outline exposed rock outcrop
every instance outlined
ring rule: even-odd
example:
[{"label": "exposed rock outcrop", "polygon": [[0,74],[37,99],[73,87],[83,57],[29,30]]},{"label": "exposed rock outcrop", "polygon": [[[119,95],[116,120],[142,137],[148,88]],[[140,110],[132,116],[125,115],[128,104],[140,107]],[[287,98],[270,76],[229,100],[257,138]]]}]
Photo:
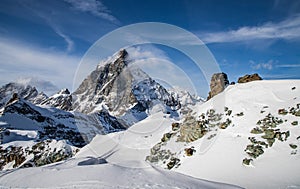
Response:
[{"label": "exposed rock outcrop", "polygon": [[207,101],[208,100],[216,95],[220,93],[229,85],[229,81],[227,76],[226,74],[222,72],[223,73],[217,73],[213,74],[213,75],[211,79],[210,85],[210,89],[209,96],[207,97]]},{"label": "exposed rock outcrop", "polygon": [[33,87],[29,85],[25,85],[17,83],[8,83],[0,88],[0,108],[4,106],[11,98],[14,93],[18,94],[18,96],[26,100],[30,101],[34,99],[34,98],[38,96],[38,92],[35,87]]},{"label": "exposed rock outcrop", "polygon": [[72,109],[72,96],[69,91],[68,89],[63,89],[59,91],[59,92],[48,98],[39,103],[42,105],[46,105],[57,108],[67,111],[73,110]]},{"label": "exposed rock outcrop", "polygon": [[254,74],[248,75],[248,74],[244,76],[239,78],[238,81],[238,83],[245,83],[257,80],[262,80],[262,78],[256,73]]}]

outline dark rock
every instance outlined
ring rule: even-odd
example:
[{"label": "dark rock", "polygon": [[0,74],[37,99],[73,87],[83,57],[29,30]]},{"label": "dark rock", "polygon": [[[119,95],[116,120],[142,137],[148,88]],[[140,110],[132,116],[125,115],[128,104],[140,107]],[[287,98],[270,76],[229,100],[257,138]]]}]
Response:
[{"label": "dark rock", "polygon": [[293,144],[289,144],[289,145],[292,149],[296,149],[297,147],[297,145]]},{"label": "dark rock", "polygon": [[284,109],[279,109],[278,112],[278,114],[283,115],[289,114],[288,113],[288,111]]},{"label": "dark rock", "polygon": [[172,123],[172,131],[176,131],[180,128],[180,124],[178,123]]},{"label": "dark rock", "polygon": [[275,137],[275,133],[273,129],[268,129],[264,131],[265,135],[262,136],[262,138],[267,139],[274,139]]},{"label": "dark rock", "polygon": [[193,148],[186,148],[185,150],[185,154],[188,156],[192,156],[195,151]]},{"label": "dark rock", "polygon": [[225,129],[230,125],[232,121],[231,120],[227,118],[225,122],[220,123],[219,129],[220,128],[221,129]]},{"label": "dark rock", "polygon": [[171,169],[180,162],[180,159],[172,157],[170,161],[167,165],[167,168],[170,169]]},{"label": "dark rock", "polygon": [[238,117],[239,115],[239,117],[244,115],[244,113],[242,112],[236,114]]},{"label": "dark rock", "polygon": [[222,92],[229,84],[229,82],[226,74],[224,73],[215,73],[214,75],[213,73],[210,84],[210,89],[209,96],[207,97],[207,101],[208,100],[218,94]]},{"label": "dark rock", "polygon": [[243,164],[246,165],[250,165],[250,162],[254,160],[252,159],[244,158],[243,160]]},{"label": "dark rock", "polygon": [[298,117],[300,117],[300,110],[299,110],[295,112],[294,115]]},{"label": "dark rock", "polygon": [[172,134],[170,133],[165,133],[162,138],[161,141],[161,142],[165,142],[169,140],[171,138]]},{"label": "dark rock", "polygon": [[246,151],[248,155],[254,158],[256,158],[264,153],[263,147],[261,145],[257,145],[251,144],[252,145],[248,145],[246,148]]},{"label": "dark rock", "polygon": [[255,134],[259,134],[263,133],[263,130],[259,129],[261,128],[256,127],[254,128],[250,131],[250,133]]},{"label": "dark rock", "polygon": [[248,74],[244,76],[239,78],[238,81],[238,83],[245,83],[257,80],[262,80],[262,79],[256,72],[255,74],[249,75]]}]

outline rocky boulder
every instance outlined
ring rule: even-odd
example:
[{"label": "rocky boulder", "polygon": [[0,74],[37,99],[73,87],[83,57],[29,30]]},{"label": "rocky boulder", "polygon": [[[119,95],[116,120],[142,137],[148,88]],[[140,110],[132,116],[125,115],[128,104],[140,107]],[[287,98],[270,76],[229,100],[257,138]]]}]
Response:
[{"label": "rocky boulder", "polygon": [[228,75],[222,72],[223,73],[217,73],[213,74],[213,75],[211,79],[210,86],[210,90],[209,95],[207,99],[208,100],[216,95],[220,93],[229,85],[229,81],[227,76]]},{"label": "rocky boulder", "polygon": [[262,80],[262,78],[256,73],[254,74],[248,75],[248,74],[244,76],[239,78],[238,81],[238,83],[245,83],[258,80]]}]

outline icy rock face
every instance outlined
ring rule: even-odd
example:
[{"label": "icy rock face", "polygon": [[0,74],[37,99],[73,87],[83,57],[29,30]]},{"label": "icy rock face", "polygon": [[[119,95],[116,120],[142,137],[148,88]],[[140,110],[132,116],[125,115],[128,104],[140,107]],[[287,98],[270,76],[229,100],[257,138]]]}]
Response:
[{"label": "icy rock face", "polygon": [[29,100],[31,103],[36,104],[37,104],[37,105],[42,103],[42,102],[47,100],[48,98],[48,97],[45,93],[41,92],[34,98]]},{"label": "icy rock face", "polygon": [[21,97],[26,100],[32,100],[36,97],[38,96],[38,92],[36,88],[28,85],[24,85],[16,83],[8,83],[0,88],[0,108],[4,106],[12,96],[15,92],[16,93]]},{"label": "icy rock face", "polygon": [[254,74],[248,75],[248,74],[244,76],[239,78],[238,81],[238,83],[245,83],[258,80],[262,80],[262,78],[256,73]]},{"label": "icy rock face", "polygon": [[[86,143],[82,137],[82,134],[76,130],[72,124],[70,123],[74,122],[74,115],[68,112],[65,112],[61,110],[56,110],[60,112],[52,113],[44,109],[37,107],[21,98],[15,93],[0,113],[1,120],[7,121],[11,122],[9,117],[12,115],[15,116],[16,121],[19,115],[24,119],[32,121],[29,123],[17,123],[17,125],[12,123],[8,128],[15,129],[32,129],[37,131],[39,135],[38,134],[38,139],[41,140],[50,138],[59,140],[62,139],[68,140],[72,145],[77,146],[82,146],[86,144]],[[56,120],[58,119],[62,120],[62,118],[66,120],[60,122]],[[25,127],[30,123],[31,128]],[[69,126],[73,126],[73,128],[69,127]]]},{"label": "icy rock face", "polygon": [[[51,106],[52,107],[53,107],[68,111],[72,110],[72,96],[69,91],[68,89],[62,89],[62,90],[50,97],[45,99],[39,103],[36,104]],[[37,102],[37,100],[33,101],[36,102]]]},{"label": "icy rock face", "polygon": [[126,50],[122,50],[101,64],[99,64],[95,70],[83,81],[79,87],[73,94],[73,110],[88,114],[100,111],[100,110],[105,109],[109,111],[113,115],[120,117],[129,114],[134,114],[144,112],[148,109],[152,108],[155,104],[154,101],[162,104],[171,110],[176,110],[180,108],[180,104],[178,100],[175,96],[168,93],[166,89],[152,79],[139,68],[130,65],[130,59]]},{"label": "icy rock face", "polygon": [[211,79],[210,86],[210,90],[208,98],[207,98],[208,100],[218,94],[222,92],[226,87],[227,86],[229,85],[229,82],[226,74],[224,73],[217,73],[213,74],[213,75]]},{"label": "icy rock face", "polygon": [[[119,81],[118,77],[127,63],[125,60],[127,53],[124,49],[110,59],[109,59],[107,63],[103,66],[97,66],[96,70],[93,71],[81,84],[77,90],[73,93],[74,99],[73,109],[80,112],[85,113],[89,113],[93,112],[97,110],[97,106],[101,106],[100,104],[105,101],[108,95],[113,92],[113,87],[116,80]],[[122,99],[128,102],[128,104],[132,104],[136,102],[133,95],[130,94],[131,91],[127,90],[123,91],[123,97],[127,95],[132,98]],[[125,88],[120,89],[128,88],[125,81],[118,84]],[[115,108],[112,104],[108,104],[110,110],[113,110]],[[130,80],[129,76],[123,78]],[[126,85],[121,85],[124,83]]]}]

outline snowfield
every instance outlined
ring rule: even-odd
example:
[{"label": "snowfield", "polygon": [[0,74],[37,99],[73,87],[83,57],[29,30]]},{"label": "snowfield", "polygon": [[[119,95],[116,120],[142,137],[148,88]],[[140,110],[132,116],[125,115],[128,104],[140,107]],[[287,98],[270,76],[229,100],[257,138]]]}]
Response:
[{"label": "snowfield", "polygon": [[[284,81],[255,81],[248,83],[235,85],[227,87],[225,91],[204,103],[200,102],[193,105],[187,105],[192,110],[191,115],[197,118],[210,109],[222,114],[222,120],[230,119],[231,123],[224,129],[219,128],[209,132],[200,139],[190,142],[181,142],[176,140],[179,132],[164,143],[163,148],[168,149],[180,160],[180,164],[169,170],[165,169],[166,165],[162,162],[151,164],[145,161],[153,146],[160,142],[164,134],[172,131],[171,123],[176,122],[182,123],[185,118],[173,118],[168,114],[161,112],[154,113],[145,119],[131,126],[128,130],[104,135],[97,135],[89,144],[84,147],[72,158],[61,162],[39,167],[2,171],[0,178],[0,188],[142,188],[239,188],[258,189],[291,188],[300,188],[300,117],[291,113],[279,114],[279,109],[284,109],[288,111],[293,107],[297,110],[297,104],[300,104],[300,80],[286,80]],[[243,158],[250,158],[245,149],[251,142],[249,137],[253,137],[258,141],[266,141],[263,133],[251,133],[254,128],[259,126],[258,121],[267,117],[272,114],[274,120],[280,119],[284,121],[273,127],[283,133],[289,131],[289,136],[282,140],[277,139],[267,147],[263,147],[263,152],[247,165],[243,164]],[[186,156],[185,149],[193,147],[195,151],[191,156]],[[225,116],[224,107],[233,112]],[[17,135],[29,136],[16,131]]]},{"label": "snowfield", "polygon": [[[205,137],[184,146],[189,147],[194,146],[196,151],[194,155],[189,157],[184,154],[184,150],[177,151],[181,166],[172,170],[198,178],[238,185],[243,187],[256,189],[260,188],[264,189],[285,188],[300,188],[300,153],[299,149],[300,143],[298,136],[300,136],[300,125],[294,126],[291,123],[297,120],[300,124],[300,117],[289,114],[285,115],[279,115],[278,110],[284,108],[287,110],[292,107],[296,107],[300,102],[300,80],[287,80],[283,81],[256,81],[227,87],[225,91],[204,104],[192,108],[198,116],[212,108],[221,111],[225,106],[232,111],[231,116],[227,116],[233,123],[225,129],[219,129],[215,138],[209,140]],[[250,144],[248,137],[254,137],[258,140],[261,140],[261,134],[253,134],[249,132],[257,125],[257,121],[263,118],[270,113],[275,116],[287,121],[276,127],[283,131],[290,131],[290,136],[287,140],[283,142],[276,140],[272,147],[265,148],[263,154],[252,161],[249,166],[243,165],[242,161],[247,155],[245,151],[246,146]],[[172,141],[168,145],[170,149],[178,148],[177,143]],[[298,146],[295,151],[288,144],[295,144]],[[237,116],[237,114],[243,112],[244,116]]]},{"label": "snowfield", "polygon": [[153,167],[141,168],[132,168],[108,163],[104,160],[93,158],[75,158],[62,163],[36,168],[30,168],[17,170],[9,173],[3,173],[0,180],[1,184],[1,188],[82,188],[97,188],[104,189],[108,188],[119,189],[129,189],[133,188],[142,189],[148,189],[164,188],[168,189],[187,188],[203,189],[224,188],[239,188],[233,186],[201,180],[183,175],[175,172],[168,171]]},{"label": "snowfield", "polygon": [[153,166],[145,162],[145,157],[149,152],[150,148],[160,139],[161,135],[173,121],[161,112],[159,112],[129,128],[128,130],[116,133],[112,133],[107,135],[98,135],[73,158],[66,161],[41,167],[21,169],[10,171],[2,171],[0,178],[0,188],[7,188],[78,188],[140,188],[148,189],[163,188],[193,188],[197,189],[202,188],[240,188],[235,186],[221,183],[207,181],[195,178],[178,173]]}]

